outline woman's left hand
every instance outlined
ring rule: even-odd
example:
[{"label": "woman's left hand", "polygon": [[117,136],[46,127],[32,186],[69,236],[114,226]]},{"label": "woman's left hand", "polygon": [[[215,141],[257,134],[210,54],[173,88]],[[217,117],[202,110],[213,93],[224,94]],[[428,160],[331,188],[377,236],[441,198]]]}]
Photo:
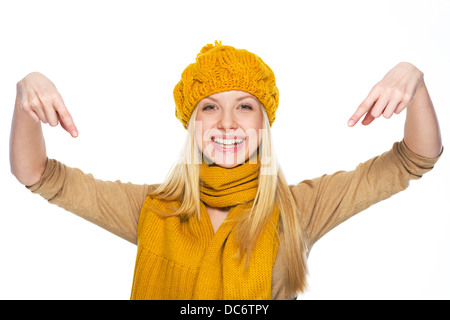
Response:
[{"label": "woman's left hand", "polygon": [[348,126],[353,127],[365,113],[365,117],[362,122],[363,125],[368,125],[376,118],[382,115],[386,118],[390,118],[394,113],[398,114],[411,104],[415,96],[418,87],[423,81],[423,73],[413,65],[411,63],[401,62],[386,74],[384,78],[373,87],[366,99],[362,102],[348,122]]}]

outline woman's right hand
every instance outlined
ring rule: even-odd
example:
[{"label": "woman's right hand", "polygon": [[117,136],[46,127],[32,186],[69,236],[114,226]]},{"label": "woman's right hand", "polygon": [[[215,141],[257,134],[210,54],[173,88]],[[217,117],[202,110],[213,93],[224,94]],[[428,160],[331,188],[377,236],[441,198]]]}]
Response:
[{"label": "woman's right hand", "polygon": [[62,98],[55,86],[49,79],[42,74],[37,72],[34,72],[29,74],[17,83],[17,92],[21,109],[36,122],[49,123],[52,127],[57,126],[59,122],[62,127],[74,137],[78,137],[78,131],[70,114],[66,107]]}]

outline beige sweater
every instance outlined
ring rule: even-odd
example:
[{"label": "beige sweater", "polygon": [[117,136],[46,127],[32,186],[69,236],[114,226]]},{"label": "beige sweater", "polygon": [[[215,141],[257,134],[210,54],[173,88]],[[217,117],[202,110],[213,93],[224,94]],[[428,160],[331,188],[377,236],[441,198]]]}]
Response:
[{"label": "beige sweater", "polygon": [[[300,219],[308,247],[311,248],[316,241],[329,231],[358,212],[405,189],[411,179],[419,179],[422,175],[431,170],[440,157],[430,159],[419,156],[407,148],[403,141],[394,143],[392,149],[359,165],[352,171],[340,171],[330,175],[326,175],[310,180],[305,180],[290,187],[300,212]],[[28,188],[34,193],[39,194],[50,202],[78,215],[135,244],[137,240],[137,232],[140,210],[148,194],[157,185],[139,185],[117,181],[103,181],[95,179],[91,174],[85,174],[81,170],[69,167],[53,159],[48,159],[45,171],[40,181]],[[295,299],[286,294],[284,288],[284,275],[281,268],[284,258],[282,254],[283,250],[280,250],[273,268],[272,299]]]}]

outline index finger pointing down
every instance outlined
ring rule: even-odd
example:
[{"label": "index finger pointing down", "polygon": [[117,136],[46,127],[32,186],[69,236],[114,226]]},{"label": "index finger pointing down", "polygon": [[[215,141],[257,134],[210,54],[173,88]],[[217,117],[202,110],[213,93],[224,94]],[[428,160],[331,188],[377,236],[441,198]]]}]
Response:
[{"label": "index finger pointing down", "polygon": [[54,106],[56,110],[62,127],[74,137],[78,137],[78,131],[70,114],[63,101],[61,97],[59,96],[54,103]]}]

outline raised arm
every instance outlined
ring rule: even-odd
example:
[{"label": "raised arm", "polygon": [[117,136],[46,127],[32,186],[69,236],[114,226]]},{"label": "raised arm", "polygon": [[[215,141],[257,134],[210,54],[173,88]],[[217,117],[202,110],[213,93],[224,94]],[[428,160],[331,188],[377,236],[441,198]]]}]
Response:
[{"label": "raised arm", "polygon": [[350,119],[348,125],[353,127],[365,113],[366,115],[361,124],[368,125],[375,119],[382,115],[386,118],[390,118],[394,113],[398,114],[406,108],[407,113],[404,130],[404,141],[410,150],[423,157],[430,158],[435,158],[442,152],[442,142],[438,120],[430,97],[424,81],[424,76],[422,72],[413,65],[406,62],[402,62],[389,71],[383,79],[374,86],[365,100],[364,100]]},{"label": "raised arm", "polygon": [[408,187],[410,180],[421,178],[423,174],[433,169],[434,165],[438,160],[442,151],[442,145],[438,121],[430,98],[423,80],[423,73],[410,63],[400,63],[387,73],[385,77],[373,87],[366,99],[360,105],[350,119],[348,125],[352,128],[365,114],[362,124],[367,126],[375,119],[382,115],[386,118],[390,118],[394,113],[398,114],[406,108],[407,112],[403,141],[394,143],[391,150],[358,165],[356,169],[351,171],[341,171],[311,180],[306,180],[290,188],[302,213],[300,219],[311,245],[333,228],[357,213],[380,201],[384,200]]},{"label": "raised arm", "polygon": [[39,181],[45,169],[47,159],[45,143],[40,122],[48,123],[52,126],[57,126],[60,122],[62,127],[74,137],[78,136],[78,132],[72,118],[55,86],[50,80],[40,73],[32,72],[17,83],[17,91],[10,136],[10,161],[11,171],[16,178],[24,185],[29,186]]},{"label": "raised arm", "polygon": [[41,123],[48,123],[53,127],[59,124],[74,137],[78,137],[78,132],[72,118],[55,86],[50,80],[40,73],[31,73],[17,83],[17,94],[11,131],[10,144],[10,156],[11,170],[18,180],[34,193],[38,194],[48,201],[93,223],[133,243],[137,242],[137,225],[141,207],[152,187],[147,185],[139,185],[118,181],[103,181],[94,178],[92,174],[86,174],[79,169],[69,167],[54,159],[47,158],[44,138],[42,132]]}]

